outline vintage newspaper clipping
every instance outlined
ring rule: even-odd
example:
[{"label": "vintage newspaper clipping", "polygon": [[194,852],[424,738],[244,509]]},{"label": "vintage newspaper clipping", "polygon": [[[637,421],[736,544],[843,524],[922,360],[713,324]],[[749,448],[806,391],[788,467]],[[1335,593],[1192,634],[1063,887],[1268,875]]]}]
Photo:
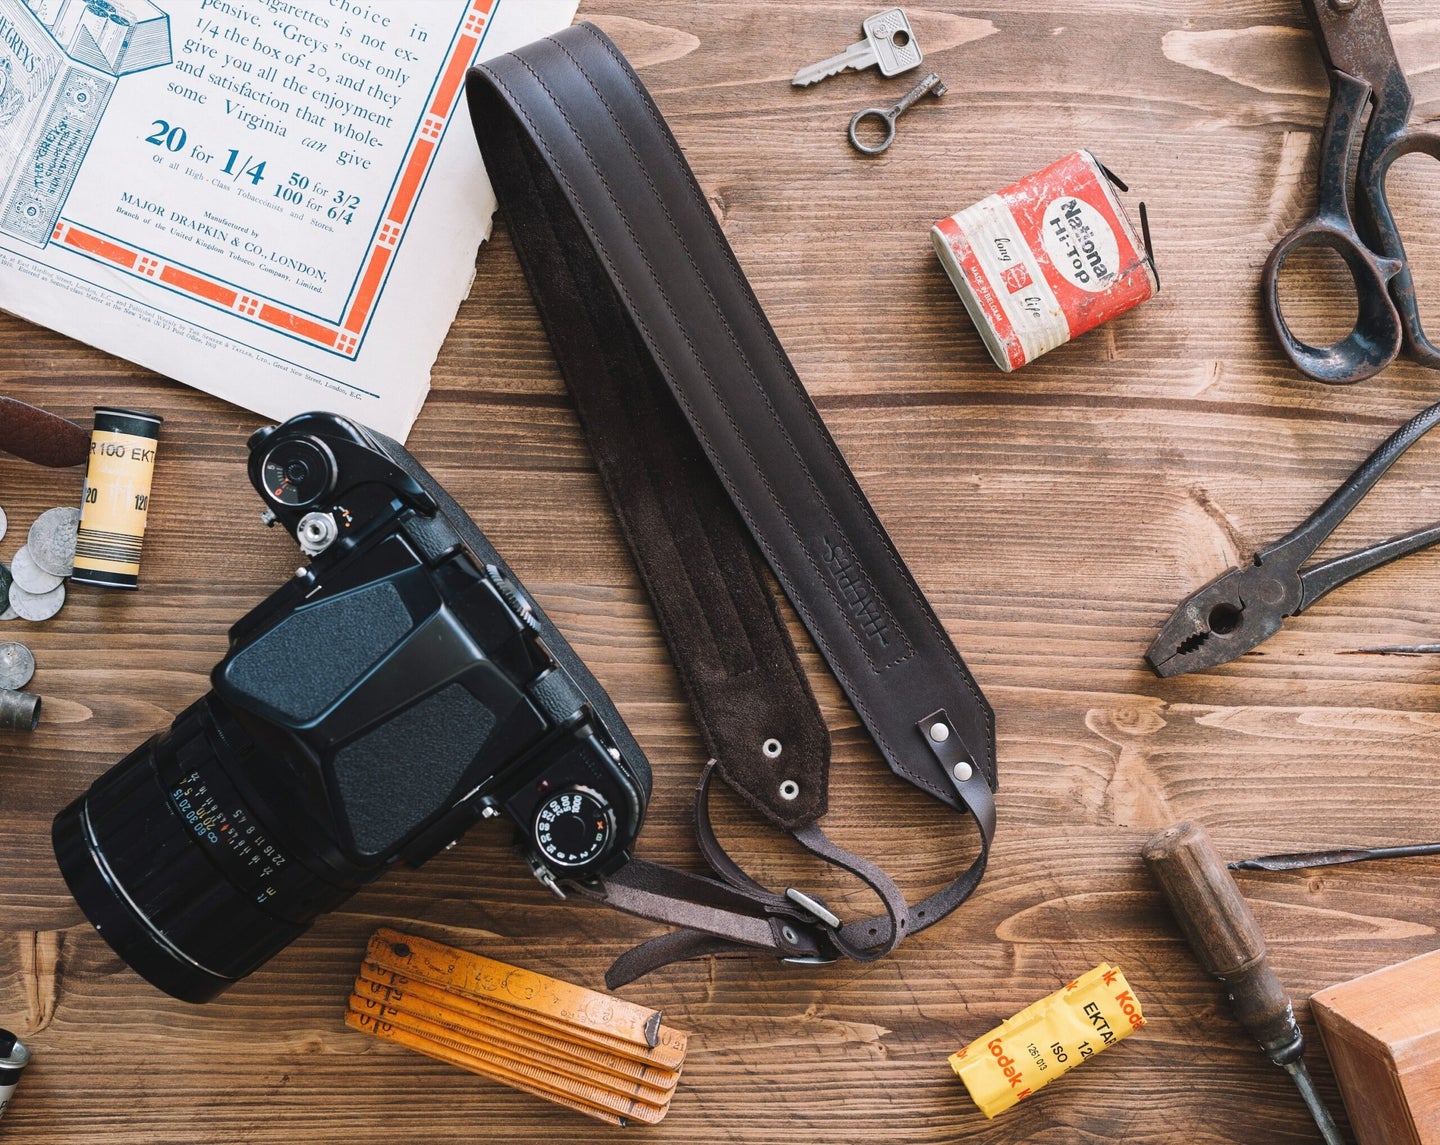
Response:
[{"label": "vintage newspaper clipping", "polygon": [[275,419],[326,408],[404,439],[424,399],[434,358],[473,276],[474,257],[495,209],[463,101],[464,72],[471,64],[555,31],[572,21],[575,0],[0,0],[0,307]]}]

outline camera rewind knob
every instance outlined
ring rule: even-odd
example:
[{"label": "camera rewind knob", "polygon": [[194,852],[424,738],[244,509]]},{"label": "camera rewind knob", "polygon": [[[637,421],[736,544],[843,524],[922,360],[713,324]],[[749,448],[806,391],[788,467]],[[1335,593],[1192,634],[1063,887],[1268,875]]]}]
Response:
[{"label": "camera rewind knob", "polygon": [[540,853],[548,863],[560,868],[574,869],[588,865],[604,856],[609,849],[615,835],[615,815],[608,801],[594,790],[582,787],[572,787],[551,797],[541,805],[535,816],[533,835]]}]

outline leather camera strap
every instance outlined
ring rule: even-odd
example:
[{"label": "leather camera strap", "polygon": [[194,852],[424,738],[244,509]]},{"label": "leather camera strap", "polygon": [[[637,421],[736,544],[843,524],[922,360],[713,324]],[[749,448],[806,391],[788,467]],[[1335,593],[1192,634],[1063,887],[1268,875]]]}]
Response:
[{"label": "leather camera strap", "polygon": [[8,397],[0,397],[0,449],[32,462],[49,467],[67,467],[83,464],[89,459],[90,433],[77,424],[40,408]]},{"label": "leather camera strap", "polygon": [[[953,911],[980,882],[994,830],[995,743],[992,711],[859,488],[778,342],[671,133],[637,76],[607,37],[586,23],[472,69],[468,85],[471,112],[486,166],[563,373],[711,756],[696,795],[697,837],[714,879],[635,859],[610,876],[574,888],[624,911],[682,927],[622,956],[606,978],[611,988],[675,959],[752,946],[803,961],[874,958]],[[829,737],[768,583],[768,564],[892,771],[977,822],[981,853],[953,882],[912,907],[878,866],[835,845],[816,824],[827,808]],[[881,898],[885,914],[845,925],[812,895],[771,893],[729,858],[709,825],[708,786],[717,771],[751,806],[814,853],[860,877]]]}]

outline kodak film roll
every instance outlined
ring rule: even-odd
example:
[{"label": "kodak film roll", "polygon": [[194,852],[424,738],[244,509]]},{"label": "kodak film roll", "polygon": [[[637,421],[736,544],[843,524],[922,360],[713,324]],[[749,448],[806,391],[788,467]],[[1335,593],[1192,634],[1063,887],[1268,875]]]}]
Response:
[{"label": "kodak film roll", "polygon": [[142,539],[145,532],[161,416],[105,407],[96,407],[77,540],[73,582],[134,590],[138,585]]},{"label": "kodak film roll", "polygon": [[1111,177],[1091,153],[1081,150],[935,224],[931,232],[933,247],[996,363],[1008,373],[1153,297],[1160,287],[1147,241],[1142,243],[1119,200]]},{"label": "kodak film roll", "polygon": [[1035,1003],[950,1057],[949,1062],[985,1116],[992,1118],[1144,1025],[1143,1013],[1121,970],[1104,963],[1053,994]]}]

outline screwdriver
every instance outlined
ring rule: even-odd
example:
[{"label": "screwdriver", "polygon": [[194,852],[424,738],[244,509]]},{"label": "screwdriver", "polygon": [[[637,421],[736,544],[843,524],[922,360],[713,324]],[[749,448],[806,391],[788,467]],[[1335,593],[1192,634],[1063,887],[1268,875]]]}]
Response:
[{"label": "screwdriver", "polygon": [[1145,846],[1141,855],[1160,885],[1181,928],[1202,966],[1226,986],[1240,1024],[1255,1038],[1271,1061],[1287,1071],[1295,1083],[1328,1145],[1344,1145],[1344,1140],[1321,1101],[1303,1059],[1304,1041],[1287,995],[1268,964],[1264,936],[1235,882],[1215,852],[1204,829],[1196,824],[1185,822],[1171,826],[1154,837]]}]

